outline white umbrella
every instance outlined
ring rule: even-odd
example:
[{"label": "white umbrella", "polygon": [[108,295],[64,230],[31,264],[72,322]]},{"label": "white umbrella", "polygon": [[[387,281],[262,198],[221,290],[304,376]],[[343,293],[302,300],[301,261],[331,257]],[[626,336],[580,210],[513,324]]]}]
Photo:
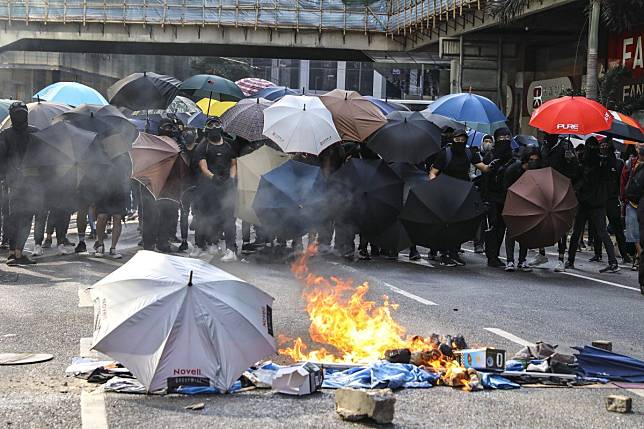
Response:
[{"label": "white umbrella", "polygon": [[277,144],[286,153],[303,152],[317,155],[330,145],[341,140],[333,121],[332,114],[317,97],[286,95],[280,100],[264,110],[264,123],[263,134]]},{"label": "white umbrella", "polygon": [[275,343],[272,330],[272,297],[261,290],[201,260],[167,255],[148,251],[139,251],[130,261],[92,286],[90,291],[95,310],[93,349],[105,354],[125,365],[149,391],[184,385],[208,385],[226,392],[249,366],[275,352]]}]

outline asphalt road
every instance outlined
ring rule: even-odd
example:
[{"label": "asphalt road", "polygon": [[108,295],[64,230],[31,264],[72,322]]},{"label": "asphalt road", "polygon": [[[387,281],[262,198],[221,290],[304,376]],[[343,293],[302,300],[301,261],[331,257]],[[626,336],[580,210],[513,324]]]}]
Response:
[{"label": "asphalt road", "polygon": [[[66,377],[64,371],[74,356],[88,352],[83,338],[91,337],[93,312],[82,289],[117,268],[137,251],[136,224],[128,223],[122,245],[125,259],[118,261],[71,255],[60,257],[49,251],[36,266],[25,268],[1,267],[4,273],[0,281],[0,352],[34,352],[54,354],[52,362],[21,366],[0,366],[0,426],[16,428],[64,428],[265,427],[343,427],[358,426],[341,421],[333,410],[333,391],[326,390],[308,397],[294,398],[259,390],[222,396],[196,397],[104,394],[82,380]],[[636,273],[624,269],[618,274],[597,274],[601,265],[587,262],[589,253],[580,253],[576,270],[563,275],[552,272],[555,260],[532,273],[509,273],[486,267],[484,257],[467,252],[465,268],[435,268],[426,261],[411,264],[403,253],[398,261],[379,260],[351,263],[332,257],[314,257],[309,266],[318,274],[353,278],[356,282],[369,281],[369,298],[379,301],[384,293],[399,305],[393,316],[411,334],[463,334],[471,346],[486,345],[506,349],[510,356],[522,347],[516,342],[541,340],[560,345],[563,352],[571,352],[570,346],[589,344],[594,339],[612,340],[614,350],[644,359],[644,298],[639,292]],[[469,393],[444,387],[397,392],[395,427],[567,427],[571,428],[644,427],[644,389],[629,391],[611,386],[599,388],[525,388],[518,390]],[[214,258],[212,262],[275,296],[273,317],[276,334],[307,338],[309,324],[301,297],[302,285],[293,278],[286,263],[260,263],[252,259],[224,264]],[[606,412],[602,398],[615,392],[633,397],[634,413],[626,415]],[[188,411],[183,407],[198,401],[207,404],[202,411]],[[284,357],[274,356],[275,361],[286,362]]]}]

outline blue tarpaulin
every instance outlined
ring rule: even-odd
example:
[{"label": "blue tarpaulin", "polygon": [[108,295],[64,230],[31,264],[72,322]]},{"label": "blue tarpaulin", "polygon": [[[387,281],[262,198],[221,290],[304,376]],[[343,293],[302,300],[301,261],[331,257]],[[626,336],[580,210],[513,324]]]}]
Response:
[{"label": "blue tarpaulin", "polygon": [[617,381],[640,383],[644,382],[644,361],[627,356],[611,352],[591,346],[585,346],[583,347],[572,347],[580,353],[576,355],[578,360],[578,364],[581,374],[585,376],[606,378],[610,380]]},{"label": "blue tarpaulin", "polygon": [[378,361],[365,367],[358,367],[349,369],[342,371],[333,371],[327,368],[322,388],[341,388],[345,387],[374,389],[377,388],[389,388],[393,389],[402,388],[429,388],[436,384],[439,378],[439,374],[427,372],[412,364],[391,363],[386,361]]}]

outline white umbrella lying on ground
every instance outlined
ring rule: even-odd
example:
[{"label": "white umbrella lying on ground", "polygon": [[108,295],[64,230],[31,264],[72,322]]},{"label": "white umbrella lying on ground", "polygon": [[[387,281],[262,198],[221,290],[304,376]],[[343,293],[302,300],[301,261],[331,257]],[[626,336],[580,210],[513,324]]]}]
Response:
[{"label": "white umbrella lying on ground", "polygon": [[161,254],[149,251],[139,251],[130,261],[92,286],[90,291],[95,310],[93,349],[122,362],[150,392],[182,385],[199,385],[212,386],[225,393],[249,366],[276,351],[272,328],[272,297],[261,290],[201,260]]},{"label": "white umbrella lying on ground", "polygon": [[303,152],[317,155],[332,144],[341,140],[333,121],[332,114],[317,97],[286,95],[280,100],[264,110],[264,123],[263,134],[277,144],[286,153]]}]

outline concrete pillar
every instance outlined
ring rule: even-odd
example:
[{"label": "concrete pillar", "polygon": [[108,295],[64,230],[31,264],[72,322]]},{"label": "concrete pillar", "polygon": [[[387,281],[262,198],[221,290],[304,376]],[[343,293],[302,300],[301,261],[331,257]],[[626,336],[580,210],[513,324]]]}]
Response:
[{"label": "concrete pillar", "polygon": [[462,92],[461,87],[461,76],[460,63],[459,59],[452,59],[450,63],[450,94],[458,93]]},{"label": "concrete pillar", "polygon": [[346,61],[338,61],[337,64],[337,82],[336,87],[339,89],[346,89]]},{"label": "concrete pillar", "polygon": [[300,60],[300,68],[299,75],[300,73],[299,86],[298,90],[302,91],[303,88],[305,93],[309,91],[309,76],[310,64],[310,60]]},{"label": "concrete pillar", "polygon": [[280,72],[279,74],[280,68],[280,60],[278,59],[272,59],[271,62],[271,69],[270,80],[277,85],[280,85]]},{"label": "concrete pillar", "polygon": [[380,98],[386,98],[386,81],[382,75],[374,69],[373,86],[373,97]]}]

